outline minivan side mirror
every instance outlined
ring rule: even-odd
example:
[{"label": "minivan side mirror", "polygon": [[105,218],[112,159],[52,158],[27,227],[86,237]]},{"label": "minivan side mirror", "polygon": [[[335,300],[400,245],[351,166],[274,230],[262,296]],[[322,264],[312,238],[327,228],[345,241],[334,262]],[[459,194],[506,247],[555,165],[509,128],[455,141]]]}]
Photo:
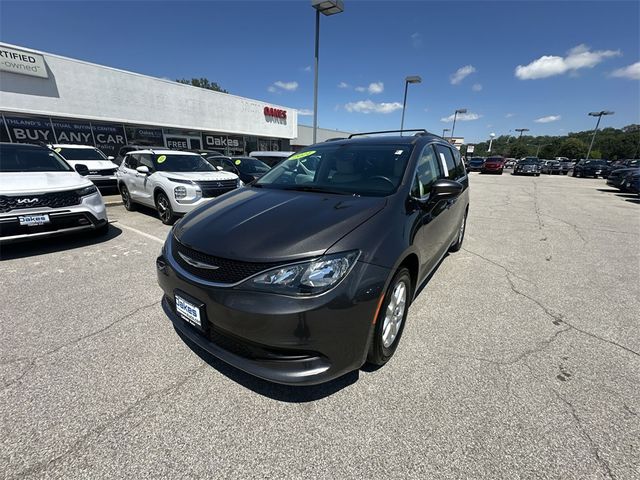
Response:
[{"label": "minivan side mirror", "polygon": [[87,166],[83,164],[76,164],[75,167],[76,172],[83,176],[85,176],[89,175],[89,170]]},{"label": "minivan side mirror", "polygon": [[144,165],[140,166],[139,165],[136,169],[137,172],[145,175],[150,173],[150,171],[148,167]]},{"label": "minivan side mirror", "polygon": [[452,199],[457,197],[461,194],[464,189],[463,185],[457,181],[445,179],[438,180],[432,185],[430,198],[434,200],[441,200]]}]

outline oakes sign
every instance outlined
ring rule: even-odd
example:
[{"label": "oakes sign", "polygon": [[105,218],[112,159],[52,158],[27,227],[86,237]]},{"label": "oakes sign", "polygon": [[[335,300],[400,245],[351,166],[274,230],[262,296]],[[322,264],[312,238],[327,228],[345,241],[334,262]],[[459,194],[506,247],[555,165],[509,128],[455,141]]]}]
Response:
[{"label": "oakes sign", "polygon": [[231,136],[219,135],[203,134],[203,137],[205,148],[210,149],[221,149],[238,152],[242,152],[244,149],[244,141],[243,137],[235,137]]},{"label": "oakes sign", "polygon": [[41,55],[29,52],[25,52],[2,46],[0,46],[0,70],[20,74],[34,76],[42,78],[49,78],[45,64],[44,57]]},{"label": "oakes sign", "polygon": [[286,110],[278,109],[271,107],[265,106],[263,112],[266,117],[270,117],[275,118],[286,120],[287,116],[287,114]]}]

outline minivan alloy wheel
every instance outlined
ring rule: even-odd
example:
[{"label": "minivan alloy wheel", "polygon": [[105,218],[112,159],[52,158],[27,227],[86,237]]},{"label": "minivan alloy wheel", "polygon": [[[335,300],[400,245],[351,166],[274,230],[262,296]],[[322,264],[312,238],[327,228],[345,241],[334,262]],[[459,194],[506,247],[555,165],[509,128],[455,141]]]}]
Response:
[{"label": "minivan alloy wheel", "polygon": [[387,307],[383,325],[382,334],[383,345],[388,348],[392,345],[396,338],[401,326],[404,316],[407,297],[407,288],[405,283],[401,281],[394,286],[390,301]]}]

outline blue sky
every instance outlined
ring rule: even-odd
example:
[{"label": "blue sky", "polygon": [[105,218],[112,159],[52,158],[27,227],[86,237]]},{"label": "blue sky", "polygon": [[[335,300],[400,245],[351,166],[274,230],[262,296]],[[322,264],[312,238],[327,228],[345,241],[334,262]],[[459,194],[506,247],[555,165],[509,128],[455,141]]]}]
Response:
[{"label": "blue sky", "polygon": [[[456,124],[456,133],[472,141],[484,140],[490,133],[505,134],[516,128],[529,128],[532,134],[558,134],[594,128],[589,111],[607,109],[617,112],[603,121],[605,127],[640,123],[640,19],[640,1],[576,1],[372,2],[345,0],[345,13],[321,19],[319,126],[356,131],[399,128],[404,81],[406,75],[421,75],[423,83],[409,86],[405,128],[426,128],[439,134],[452,123],[444,120],[457,108],[468,108],[469,118]],[[208,77],[233,93],[303,110],[312,109],[314,13],[309,1],[209,2],[168,1],[116,2],[4,1],[0,1],[0,40],[7,42],[167,79]],[[300,123],[311,125],[312,116],[300,116]]]}]

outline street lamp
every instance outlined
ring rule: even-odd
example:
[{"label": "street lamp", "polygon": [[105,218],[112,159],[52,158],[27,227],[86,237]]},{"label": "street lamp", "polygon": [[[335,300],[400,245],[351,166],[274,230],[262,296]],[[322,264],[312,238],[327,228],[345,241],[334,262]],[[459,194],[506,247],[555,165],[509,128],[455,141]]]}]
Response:
[{"label": "street lamp", "polygon": [[451,130],[447,128],[444,128],[443,131],[442,137],[445,138],[445,133]]},{"label": "street lamp", "polygon": [[489,153],[491,152],[493,139],[495,138],[496,134],[494,133],[490,133],[490,142],[487,153],[488,152]]},{"label": "street lamp", "polygon": [[400,134],[402,137],[402,133],[404,122],[405,112],[406,108],[406,104],[408,84],[413,83],[421,83],[421,76],[413,75],[415,76],[407,76],[405,79],[404,97],[403,104],[401,123],[401,130]]},{"label": "street lamp", "polygon": [[598,117],[598,118],[595,129],[594,129],[591,141],[586,158],[586,160],[588,160],[594,143],[595,138],[599,125],[602,116],[611,115],[615,114],[614,113],[613,111],[602,111],[598,112],[591,112],[587,115],[591,116]]},{"label": "street lamp", "polygon": [[344,8],[343,0],[312,0],[312,7],[316,10],[315,29],[315,49],[314,82],[314,108],[313,131],[313,143],[316,143],[317,135],[318,86],[318,74],[319,52],[319,39],[320,17],[320,13],[326,16],[337,14],[343,12]]},{"label": "street lamp", "polygon": [[521,138],[524,132],[528,132],[530,130],[527,128],[517,128],[519,129],[515,129],[515,131],[520,132],[519,138]]},{"label": "street lamp", "polygon": [[467,109],[456,109],[454,113],[454,117],[453,124],[451,132],[451,139],[453,140],[455,128],[456,121],[457,115],[458,113],[462,114],[467,113]]}]

